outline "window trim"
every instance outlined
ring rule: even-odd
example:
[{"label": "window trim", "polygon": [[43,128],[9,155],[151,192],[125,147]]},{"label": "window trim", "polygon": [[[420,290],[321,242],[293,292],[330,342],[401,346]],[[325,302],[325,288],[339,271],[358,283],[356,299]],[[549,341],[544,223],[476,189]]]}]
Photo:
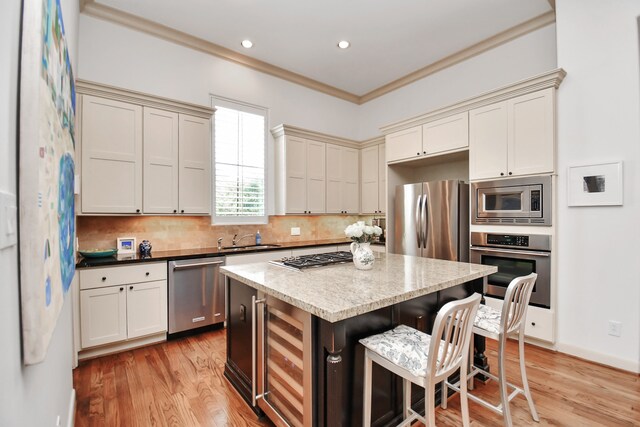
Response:
[{"label": "window trim", "polygon": [[243,225],[253,224],[257,225],[268,224],[269,220],[269,201],[268,197],[269,173],[268,150],[269,108],[212,94],[210,94],[210,99],[211,105],[214,109],[218,106],[254,114],[262,115],[264,118],[264,216],[246,216],[240,217],[216,216],[216,179],[215,138],[215,112],[211,125],[211,147],[212,145],[211,168],[212,192],[211,221],[212,225]]}]

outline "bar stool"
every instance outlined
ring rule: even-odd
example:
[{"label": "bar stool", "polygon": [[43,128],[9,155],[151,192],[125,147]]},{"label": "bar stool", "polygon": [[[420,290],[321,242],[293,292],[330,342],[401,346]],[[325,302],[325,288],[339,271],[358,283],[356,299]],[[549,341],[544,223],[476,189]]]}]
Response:
[{"label": "bar stool", "polygon": [[[539,418],[532,398],[527,379],[524,352],[524,336],[527,308],[537,276],[536,272],[525,276],[514,278],[508,286],[501,311],[492,308],[483,304],[479,307],[474,323],[473,333],[498,341],[498,376],[494,375],[472,365],[469,375],[469,390],[473,390],[473,382],[474,376],[481,373],[499,382],[500,404],[494,405],[468,392],[468,398],[477,403],[503,416],[505,426],[512,426],[512,422],[509,405],[510,401],[519,394],[523,394],[527,400],[532,417],[538,423]],[[518,341],[520,370],[523,388],[518,387],[506,381],[505,356],[507,338],[517,336]],[[461,391],[462,387],[457,387],[459,383],[447,385],[454,390]],[[515,390],[509,396],[507,387],[511,387]],[[443,407],[446,408],[446,398],[443,397]],[[473,360],[473,346],[469,358]]]},{"label": "bar stool", "polygon": [[[368,427],[371,423],[372,361],[403,378],[403,421],[400,426],[410,425],[417,418],[430,427],[435,425],[435,384],[444,381],[459,368],[461,381],[461,410],[464,427],[469,425],[468,404],[466,397],[467,371],[471,332],[481,296],[477,293],[467,298],[445,304],[437,313],[432,336],[402,324],[389,331],[359,340],[365,347],[363,418],[363,426]],[[425,388],[425,418],[411,409],[411,382]]]}]

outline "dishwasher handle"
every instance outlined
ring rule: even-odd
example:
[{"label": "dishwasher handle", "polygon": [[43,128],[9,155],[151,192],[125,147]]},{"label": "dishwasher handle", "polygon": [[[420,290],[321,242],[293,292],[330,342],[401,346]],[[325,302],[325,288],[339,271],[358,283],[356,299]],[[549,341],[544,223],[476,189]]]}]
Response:
[{"label": "dishwasher handle", "polygon": [[183,264],[175,265],[173,267],[173,271],[178,270],[190,268],[194,268],[212,265],[223,265],[225,261],[210,261],[212,262],[200,263]]}]

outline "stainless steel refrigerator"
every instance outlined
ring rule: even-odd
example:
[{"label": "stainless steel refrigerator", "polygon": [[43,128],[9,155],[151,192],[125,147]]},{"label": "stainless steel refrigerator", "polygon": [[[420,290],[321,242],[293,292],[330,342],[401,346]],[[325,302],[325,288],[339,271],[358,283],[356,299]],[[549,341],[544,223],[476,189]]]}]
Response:
[{"label": "stainless steel refrigerator", "polygon": [[394,215],[395,214],[393,253],[457,261],[468,262],[469,248],[469,185],[457,180],[446,180],[396,186]]}]

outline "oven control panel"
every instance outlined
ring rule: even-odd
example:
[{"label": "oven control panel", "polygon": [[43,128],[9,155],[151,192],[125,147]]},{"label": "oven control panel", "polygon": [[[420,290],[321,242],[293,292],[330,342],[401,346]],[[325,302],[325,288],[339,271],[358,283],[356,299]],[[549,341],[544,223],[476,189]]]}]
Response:
[{"label": "oven control panel", "polygon": [[488,234],[486,238],[486,243],[491,245],[515,246],[520,247],[529,247],[529,235],[508,235]]}]

